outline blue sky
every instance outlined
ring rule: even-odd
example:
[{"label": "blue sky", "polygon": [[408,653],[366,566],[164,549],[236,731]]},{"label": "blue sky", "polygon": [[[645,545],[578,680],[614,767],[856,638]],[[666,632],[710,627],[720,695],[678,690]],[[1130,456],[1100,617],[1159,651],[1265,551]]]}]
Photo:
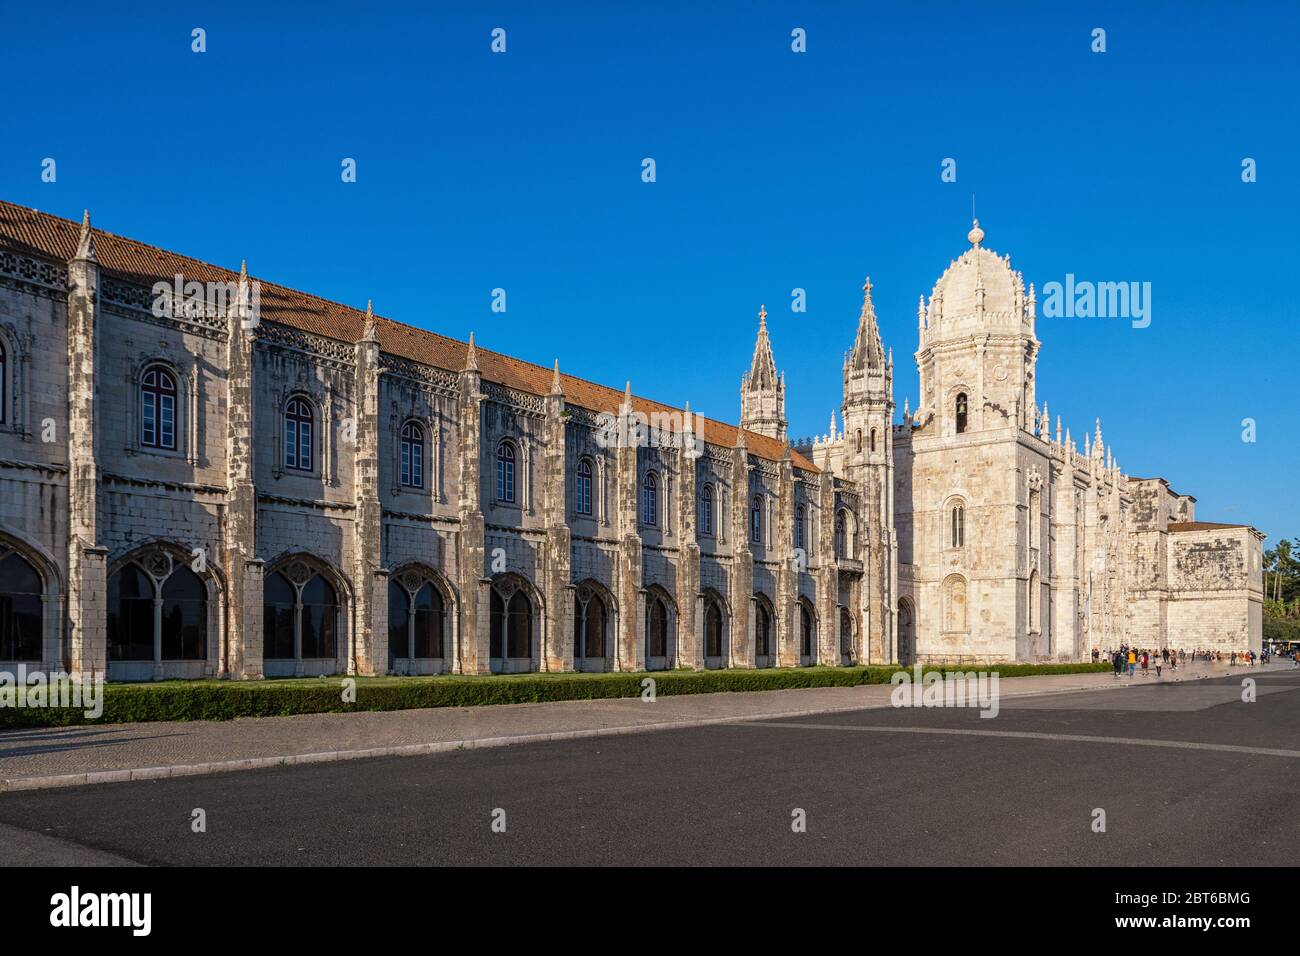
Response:
[{"label": "blue sky", "polygon": [[[891,5],[786,3],[439,3],[401,4],[134,3],[7,8],[0,39],[9,95],[0,140],[0,197],[73,218],[88,206],[99,227],[234,268],[246,257],[254,274],[315,293],[461,338],[474,329],[482,345],[597,380],[735,421],[761,303],[766,305],[778,365],[787,375],[791,435],[822,433],[841,396],[840,357],[852,343],[864,275],[871,274],[883,334],[897,361],[896,400],[916,402],[916,302],[967,244],[972,194],[990,246],[1037,284],[1077,278],[1152,283],[1152,325],[1136,330],[1124,319],[1040,319],[1039,394],[1080,440],[1097,418],[1127,473],[1166,476],[1179,491],[1196,495],[1201,519],[1251,522],[1275,539],[1300,535],[1295,383],[1300,347],[1295,281],[1300,209],[1296,39],[1300,6],[1293,3],[920,3]],[[42,158],[57,159],[58,182],[41,183]],[[507,53],[489,51],[492,28],[507,30]],[[807,313],[789,311],[793,288],[807,289]],[[807,54],[790,52],[793,28],[807,30]],[[207,30],[207,53],[191,53],[192,28]],[[341,182],[342,158],[357,159],[357,183]],[[1241,182],[1242,158],[1257,160],[1258,182]],[[1092,28],[1106,29],[1106,53],[1090,52]],[[494,287],[507,289],[508,311],[490,311]],[[656,159],[657,182],[641,182],[642,158]],[[957,182],[940,181],[944,158],[957,160]],[[1242,419],[1256,420],[1257,442],[1242,442]]]}]

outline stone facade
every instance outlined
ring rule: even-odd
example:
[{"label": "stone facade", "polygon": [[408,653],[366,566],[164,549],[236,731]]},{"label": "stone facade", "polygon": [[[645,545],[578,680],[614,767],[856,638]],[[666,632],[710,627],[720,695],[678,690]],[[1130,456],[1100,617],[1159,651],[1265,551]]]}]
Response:
[{"label": "stone facade", "polygon": [[1081,454],[1035,404],[1034,292],[971,231],[971,248],[948,268],[919,314],[921,403],[894,422],[893,361],[882,345],[868,283],[855,341],[843,364],[844,402],[826,437],[788,443],[784,391],[762,313],[751,370],[742,377],[740,428],[690,414],[517,360],[255,279],[30,210],[0,202],[0,608],[0,669],[23,663],[129,680],[194,677],[794,666],[946,659],[1073,660],[1126,639],[1151,646],[1259,648],[1261,619],[1260,534],[1249,527],[1196,523],[1193,498],[1175,494],[1163,480],[1125,477],[1096,427]]}]

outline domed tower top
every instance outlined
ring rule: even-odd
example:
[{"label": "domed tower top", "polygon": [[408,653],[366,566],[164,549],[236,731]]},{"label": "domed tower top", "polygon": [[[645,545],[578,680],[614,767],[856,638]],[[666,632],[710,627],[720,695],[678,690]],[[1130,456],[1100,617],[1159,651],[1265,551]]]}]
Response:
[{"label": "domed tower top", "polygon": [[928,306],[924,310],[921,323],[921,347],[943,340],[966,337],[975,332],[1033,333],[1034,307],[1032,295],[1027,297],[1022,275],[1011,268],[1009,256],[1001,256],[983,246],[985,233],[977,218],[967,235],[971,247],[951,263],[934,285]]}]

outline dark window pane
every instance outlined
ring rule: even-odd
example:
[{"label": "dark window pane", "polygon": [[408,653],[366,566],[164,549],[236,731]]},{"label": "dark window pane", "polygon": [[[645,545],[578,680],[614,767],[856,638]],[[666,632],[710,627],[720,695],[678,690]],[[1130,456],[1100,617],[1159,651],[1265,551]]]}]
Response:
[{"label": "dark window pane", "polygon": [[391,581],[388,590],[389,650],[390,664],[393,659],[408,658],[408,621],[409,597],[405,588],[395,581]]}]

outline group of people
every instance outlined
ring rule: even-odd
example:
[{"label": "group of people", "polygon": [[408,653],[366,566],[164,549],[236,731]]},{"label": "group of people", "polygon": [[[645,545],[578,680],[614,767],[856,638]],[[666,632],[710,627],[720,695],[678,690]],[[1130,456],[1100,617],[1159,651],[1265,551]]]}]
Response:
[{"label": "group of people", "polygon": [[[1257,662],[1268,663],[1267,655],[1261,656],[1252,651],[1235,651],[1193,650],[1163,648],[1158,651],[1133,647],[1125,644],[1113,651],[1105,651],[1105,657],[1112,663],[1114,676],[1118,678],[1124,674],[1132,678],[1139,669],[1145,678],[1153,667],[1158,678],[1166,666],[1171,672],[1191,661],[1216,662],[1226,662],[1231,666],[1254,666]],[[1101,660],[1102,652],[1093,647],[1092,657],[1094,664]]]}]

